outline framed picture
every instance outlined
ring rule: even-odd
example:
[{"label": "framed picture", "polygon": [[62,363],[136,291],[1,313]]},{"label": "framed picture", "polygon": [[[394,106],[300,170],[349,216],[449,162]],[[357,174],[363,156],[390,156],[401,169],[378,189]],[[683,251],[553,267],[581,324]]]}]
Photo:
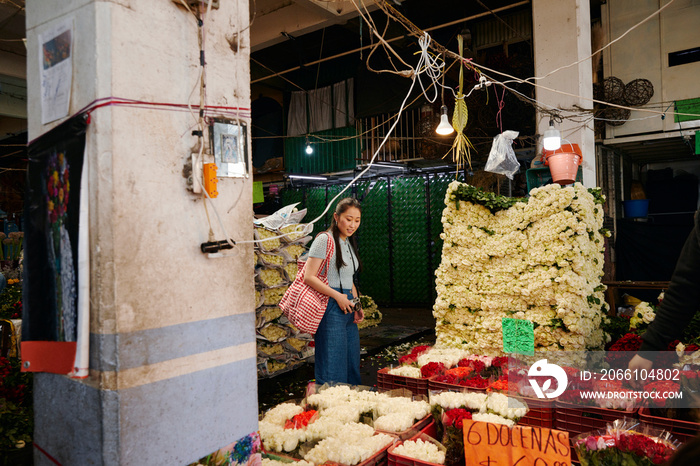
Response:
[{"label": "framed picture", "polygon": [[247,127],[245,122],[237,120],[215,119],[210,127],[211,140],[213,144],[214,154],[218,177],[234,177],[247,178],[249,174],[247,139]]}]

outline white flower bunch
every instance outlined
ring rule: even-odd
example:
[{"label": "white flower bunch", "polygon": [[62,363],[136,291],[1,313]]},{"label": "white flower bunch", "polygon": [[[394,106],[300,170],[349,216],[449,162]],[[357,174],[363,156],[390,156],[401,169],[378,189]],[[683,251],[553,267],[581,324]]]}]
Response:
[{"label": "white flower bunch", "polygon": [[511,427],[515,425],[514,421],[495,414],[489,413],[476,413],[472,415],[472,420],[476,421],[485,422],[496,424],[505,425]]},{"label": "white flower bunch", "polygon": [[283,452],[290,452],[297,448],[299,444],[309,440],[306,429],[286,429],[282,426],[263,420],[259,422],[259,430],[262,442],[268,451]]},{"label": "white flower bunch", "polygon": [[486,402],[487,396],[485,393],[469,392],[453,392],[446,391],[435,394],[430,393],[430,406],[440,405],[445,410],[460,408],[464,408],[471,411],[482,412],[486,410]]},{"label": "white flower bunch", "polygon": [[265,415],[263,419],[265,422],[283,427],[287,420],[291,419],[294,416],[303,412],[305,410],[300,406],[293,403],[281,403],[269,410]]},{"label": "white flower bunch", "polygon": [[414,378],[422,378],[421,370],[419,367],[402,365],[391,369],[388,372],[388,374]]},{"label": "white flower bunch", "polygon": [[430,413],[430,406],[427,401],[419,400],[414,401],[406,397],[390,397],[385,394],[379,394],[383,395],[377,398],[375,407],[375,411],[378,416],[394,413],[404,413],[411,416],[415,420],[419,420],[421,419]]},{"label": "white flower bunch", "polygon": [[511,420],[517,420],[525,416],[528,411],[528,406],[516,399],[512,398],[500,393],[490,393],[486,401],[486,405],[487,411],[491,412]]},{"label": "white flower bunch", "polygon": [[344,402],[344,403],[328,407],[324,409],[320,412],[319,417],[331,417],[343,423],[358,422],[361,414],[364,410],[360,403],[356,402]]},{"label": "white flower bunch", "polygon": [[395,437],[385,434],[379,434],[368,437],[361,437],[359,438],[348,435],[342,438],[327,438],[321,441],[304,456],[305,460],[318,464],[322,464],[328,462],[334,462],[352,466],[366,460],[392,443]]},{"label": "white flower bunch", "polygon": [[635,328],[641,324],[649,324],[654,320],[655,316],[655,311],[648,302],[643,301],[635,306],[633,315],[630,320],[630,328]]},{"label": "white flower bunch", "polygon": [[445,452],[440,450],[434,443],[420,439],[414,440],[408,440],[393,449],[394,454],[416,459],[426,462],[438,464],[444,464],[445,460]]},{"label": "white flower bunch", "polygon": [[437,347],[433,346],[429,350],[417,357],[418,365],[422,367],[430,362],[443,363],[447,369],[456,366],[460,360],[470,355],[469,352],[461,349],[445,347]]},{"label": "white flower bunch", "polygon": [[414,416],[410,413],[395,412],[380,416],[374,420],[374,429],[389,432],[402,432],[408,430],[414,423]]}]

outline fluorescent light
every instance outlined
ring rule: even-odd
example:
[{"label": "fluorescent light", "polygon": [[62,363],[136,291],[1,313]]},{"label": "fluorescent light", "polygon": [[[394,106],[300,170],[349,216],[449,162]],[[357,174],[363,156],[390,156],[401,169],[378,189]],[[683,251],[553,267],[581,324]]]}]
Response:
[{"label": "fluorescent light", "polygon": [[327,180],[327,177],[318,176],[306,175],[294,175],[290,174],[289,176],[288,174],[288,178],[299,179],[320,180]]},{"label": "fluorescent light", "polygon": [[552,119],[550,119],[549,124],[549,128],[544,132],[543,139],[543,145],[545,150],[552,151],[559,149],[561,146],[561,137],[559,131],[554,127],[554,123]]},{"label": "fluorescent light", "polygon": [[452,133],[454,129],[448,120],[448,116],[447,114],[448,110],[446,106],[442,104],[441,109],[441,114],[440,123],[436,129],[436,133],[440,135],[448,135]]}]

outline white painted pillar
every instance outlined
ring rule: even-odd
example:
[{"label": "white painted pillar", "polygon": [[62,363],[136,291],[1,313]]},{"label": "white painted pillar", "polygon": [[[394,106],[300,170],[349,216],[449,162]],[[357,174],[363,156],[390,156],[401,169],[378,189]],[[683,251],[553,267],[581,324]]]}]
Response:
[{"label": "white painted pillar", "polygon": [[[89,161],[90,337],[90,376],[80,380],[53,374],[37,374],[35,388],[35,443],[62,465],[189,464],[257,430],[257,388],[252,244],[237,245],[229,258],[210,259],[200,252],[200,244],[209,240],[210,224],[216,240],[225,239],[211,206],[205,211],[202,198],[187,191],[183,170],[198,139],[191,134],[196,119],[190,112],[153,106],[106,106],[93,111],[87,135],[86,156]],[[169,0],[27,0],[29,140],[35,139],[63,120],[42,126],[39,77],[40,53],[39,35],[62,20],[74,21],[71,114],[99,99],[114,97],[158,103],[192,104],[198,114],[200,61],[197,20],[179,3]],[[247,0],[224,1],[206,19],[207,105],[250,109],[248,31],[236,38],[234,32],[248,26],[249,8]],[[244,179],[221,178],[214,203],[230,236],[236,240],[252,240],[252,178]],[[55,464],[36,449],[36,466]]]},{"label": "white painted pillar", "polygon": [[[590,0],[533,0],[532,5],[535,76],[544,76],[557,68],[571,64],[591,55]],[[560,70],[544,79],[537,81],[536,97],[542,106],[571,109],[577,107],[592,109],[592,79],[591,60],[587,59],[576,65]],[[565,139],[580,146],[583,154],[583,182],[586,187],[596,187],[595,158],[595,142],[593,120],[585,125],[565,119],[562,123],[556,125]],[[549,126],[549,115],[538,114],[538,132],[541,136]],[[570,112],[562,111],[562,116],[571,116]],[[541,138],[537,152],[542,150]]]}]

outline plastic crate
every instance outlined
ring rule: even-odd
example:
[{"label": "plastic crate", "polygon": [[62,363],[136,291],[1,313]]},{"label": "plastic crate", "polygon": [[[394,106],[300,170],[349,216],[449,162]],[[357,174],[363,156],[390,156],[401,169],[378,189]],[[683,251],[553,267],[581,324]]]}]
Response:
[{"label": "plastic crate", "polygon": [[543,427],[551,429],[555,427],[555,400],[545,400],[534,398],[529,398],[523,397],[523,401],[527,404],[529,409],[527,415],[522,418],[518,421],[518,425],[537,427]]},{"label": "plastic crate", "polygon": [[638,410],[630,411],[625,411],[589,406],[583,406],[578,404],[555,401],[555,429],[560,430],[568,431],[571,437],[583,433],[600,429],[605,429],[607,424],[625,417],[637,419],[638,415]]},{"label": "plastic crate", "polygon": [[[544,167],[542,168],[531,168],[526,170],[526,176],[528,192],[535,188],[552,183],[552,176],[549,167]],[[583,182],[582,169],[579,167],[576,177],[576,182]]]},{"label": "plastic crate", "polygon": [[486,388],[477,388],[459,385],[445,383],[434,380],[437,376],[433,376],[428,381],[428,387],[429,391],[446,391],[463,392],[467,391],[472,392],[486,393]]},{"label": "plastic crate", "polygon": [[420,434],[422,430],[426,427],[432,422],[432,418],[430,414],[428,414],[422,419],[418,421],[412,426],[408,429],[404,431],[400,432],[392,432],[376,429],[376,432],[388,434],[397,436],[401,440],[406,440],[416,436]]},{"label": "plastic crate", "polygon": [[[373,466],[386,465],[389,448],[395,444],[398,440],[394,434],[387,434],[394,438],[394,440],[365,461],[359,463],[354,466]],[[267,451],[263,446],[261,449],[263,454],[269,457],[275,457],[283,461],[293,463],[301,460],[281,453]],[[340,463],[332,463],[337,466],[346,466]]]},{"label": "plastic crate", "polygon": [[651,415],[649,408],[641,408],[639,411],[639,419],[644,422],[658,428],[666,430],[670,432],[681,442],[685,442],[699,433],[700,429],[700,423],[666,418],[658,416]]},{"label": "plastic crate", "polygon": [[415,378],[389,374],[390,367],[386,367],[377,371],[377,387],[379,391],[388,391],[398,389],[407,389],[414,395],[423,395],[428,396],[428,378]]}]

